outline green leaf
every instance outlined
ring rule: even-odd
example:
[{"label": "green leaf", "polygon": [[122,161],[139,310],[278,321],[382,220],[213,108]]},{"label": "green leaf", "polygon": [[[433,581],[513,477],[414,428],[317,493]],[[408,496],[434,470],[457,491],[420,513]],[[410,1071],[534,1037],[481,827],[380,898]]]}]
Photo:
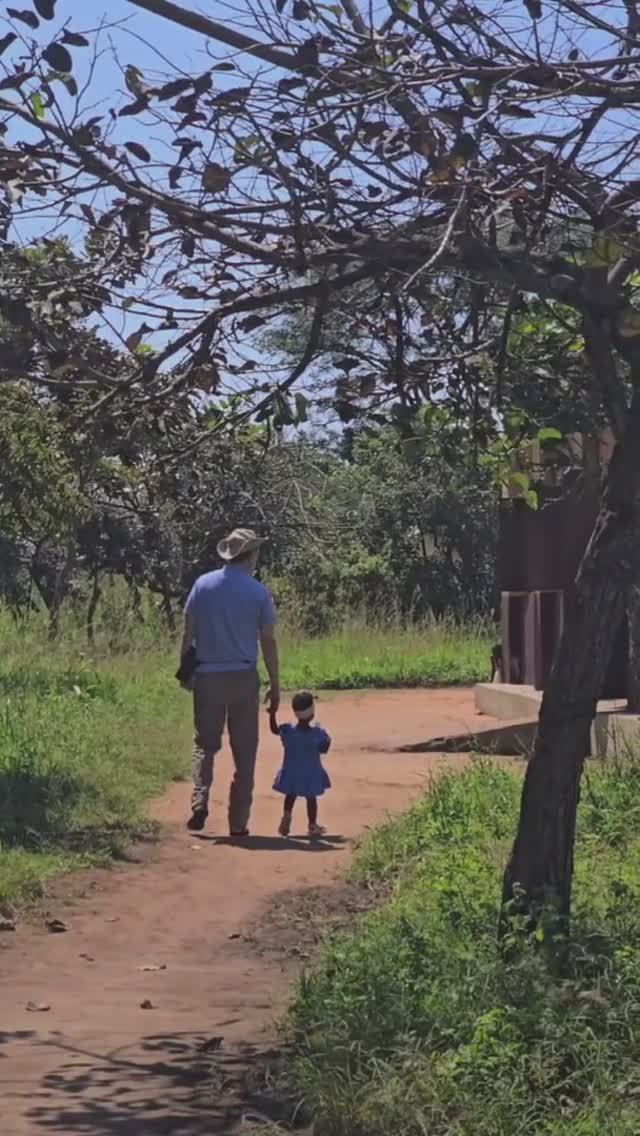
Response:
[{"label": "green leaf", "polygon": [[254,148],[259,143],[259,139],[257,135],[251,135],[238,139],[235,145],[234,152],[234,158],[237,163],[251,155]]},{"label": "green leaf", "polygon": [[598,235],[595,238],[590,249],[584,258],[584,263],[590,267],[610,267],[616,264],[619,259],[624,256],[626,251],[619,241],[614,238]]},{"label": "green leaf", "polygon": [[506,431],[510,437],[517,436],[521,431],[525,422],[525,416],[521,413],[512,413],[507,416],[505,421]]},{"label": "green leaf", "polygon": [[550,427],[546,427],[539,430],[537,437],[538,441],[543,442],[554,441],[558,441],[562,440],[563,436],[562,432],[556,428]]},{"label": "green leaf", "polygon": [[125,83],[129,91],[136,96],[141,97],[148,92],[144,83],[144,77],[142,72],[132,64],[128,64],[125,70]]},{"label": "green leaf", "polygon": [[530,478],[528,474],[523,472],[514,472],[509,477],[509,482],[511,486],[522,491],[523,495],[530,491]]},{"label": "green leaf", "polygon": [[40,121],[44,120],[46,116],[46,110],[44,101],[40,92],[34,92],[31,96],[30,100],[33,112],[36,118]]}]

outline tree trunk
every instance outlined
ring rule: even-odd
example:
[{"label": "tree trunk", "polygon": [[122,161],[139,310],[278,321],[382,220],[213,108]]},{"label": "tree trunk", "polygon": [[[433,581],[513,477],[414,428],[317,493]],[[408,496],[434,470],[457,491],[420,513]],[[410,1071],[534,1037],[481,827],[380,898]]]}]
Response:
[{"label": "tree trunk", "polygon": [[169,583],[165,573],[159,573],[159,582],[161,590],[162,604],[162,608],[168,628],[171,634],[175,634],[177,628],[175,615]]},{"label": "tree trunk", "polygon": [[87,631],[87,639],[89,644],[93,645],[95,638],[95,617],[101,594],[99,571],[95,571],[92,575],[92,589],[87,612],[87,621],[86,625]]},{"label": "tree trunk", "polygon": [[133,616],[136,622],[140,624],[145,624],[144,616],[142,608],[142,598],[140,590],[138,586],[135,582],[129,582],[129,592],[131,599],[131,608]]},{"label": "tree trunk", "polygon": [[627,616],[629,641],[628,662],[628,701],[627,708],[628,712],[636,714],[640,713],[640,584],[636,582],[630,586],[627,596]]},{"label": "tree trunk", "polygon": [[59,634],[59,625],[61,608],[67,595],[69,583],[74,569],[76,556],[76,546],[75,541],[72,537],[67,544],[64,557],[56,572],[54,588],[49,610],[49,627],[48,631],[49,639],[53,641],[57,639]]},{"label": "tree trunk", "polygon": [[554,911],[565,931],[570,912],[576,818],[582,769],[589,747],[590,728],[630,586],[637,579],[640,548],[640,452],[638,424],[640,417],[640,399],[635,398],[625,442],[618,444],[611,462],[599,517],[576,578],[575,589],[569,601],[564,633],[543,697],[534,752],[526,771],[517,834],[504,878],[501,935],[509,929],[509,914],[527,915],[530,928],[537,923],[543,910]]}]

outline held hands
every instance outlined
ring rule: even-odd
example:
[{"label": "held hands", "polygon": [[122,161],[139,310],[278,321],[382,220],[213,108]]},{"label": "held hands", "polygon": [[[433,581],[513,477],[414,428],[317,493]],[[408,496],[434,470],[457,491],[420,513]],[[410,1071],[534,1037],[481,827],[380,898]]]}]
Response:
[{"label": "held hands", "polygon": [[273,687],[267,692],[266,699],[267,710],[269,715],[270,730],[275,735],[279,735],[279,729],[277,719],[277,713],[280,702],[280,691]]},{"label": "held hands", "polygon": [[280,691],[279,687],[271,686],[266,695],[265,701],[267,708],[269,714],[277,714],[280,704]]}]

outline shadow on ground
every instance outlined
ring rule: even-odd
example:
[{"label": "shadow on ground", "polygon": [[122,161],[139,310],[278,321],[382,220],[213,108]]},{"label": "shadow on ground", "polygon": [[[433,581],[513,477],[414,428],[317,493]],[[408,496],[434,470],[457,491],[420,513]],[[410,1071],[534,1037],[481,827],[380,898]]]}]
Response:
[{"label": "shadow on ground", "polygon": [[282,1106],[277,1105],[268,1088],[279,1055],[244,1044],[228,1050],[215,1038],[192,1033],[173,1036],[153,1035],[145,1037],[137,1045],[102,1054],[85,1051],[56,1042],[42,1043],[59,1050],[60,1064],[42,1079],[39,1090],[30,1094],[31,1105],[27,1114],[35,1134],[47,1132],[61,1136],[235,1136],[282,1118]]},{"label": "shadow on ground", "polygon": [[340,850],[350,842],[344,836],[340,835],[325,834],[322,838],[311,839],[307,836],[293,836],[286,838],[279,836],[261,836],[235,837],[231,836],[221,837],[213,835],[196,834],[195,838],[206,844],[228,845],[249,851],[269,851],[280,852],[289,850],[294,851],[323,852]]}]

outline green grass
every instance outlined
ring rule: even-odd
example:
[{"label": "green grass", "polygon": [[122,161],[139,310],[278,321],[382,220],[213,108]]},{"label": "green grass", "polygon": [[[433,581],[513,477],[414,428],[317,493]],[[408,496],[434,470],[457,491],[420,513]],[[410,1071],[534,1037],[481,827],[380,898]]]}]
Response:
[{"label": "green grass", "polygon": [[[102,606],[96,645],[89,654],[80,620],[68,615],[60,642],[49,644],[43,619],[35,616],[19,626],[0,608],[0,636],[4,651],[0,667],[0,903],[30,900],[40,895],[47,877],[77,867],[106,861],[122,853],[133,835],[145,829],[145,802],[175,777],[186,774],[189,766],[190,701],[173,680],[177,651],[147,602],[144,626],[133,622],[115,588]],[[488,638],[481,627],[464,630],[443,624],[408,630],[393,624],[372,629],[353,619],[322,639],[306,640],[287,629],[285,620],[280,636],[283,686],[343,689],[391,686],[412,686],[470,682],[487,674]]]},{"label": "green grass", "polygon": [[132,836],[148,827],[144,806],[147,799],[164,788],[168,781],[189,771],[189,702],[172,681],[169,655],[162,651],[113,653],[95,662],[83,657],[73,636],[54,646],[48,645],[37,625],[16,629],[7,616],[0,614],[0,634],[5,652],[0,667],[0,903],[37,899],[47,878],[68,869],[106,861],[124,851]]},{"label": "green grass", "polygon": [[484,624],[461,627],[446,622],[405,627],[393,622],[373,627],[353,618],[326,636],[311,639],[302,637],[284,627],[281,633],[282,682],[285,689],[305,688],[346,690],[350,689],[463,685],[488,679],[491,638]]},{"label": "green grass", "polygon": [[501,872],[515,824],[520,786],[512,773],[483,764],[437,782],[431,794],[397,822],[373,833],[361,850],[353,872],[363,882],[386,880],[393,897],[354,934],[332,941],[312,973],[301,982],[291,1010],[290,1086],[314,1120],[319,1136],[627,1136],[640,1133],[640,761],[634,760],[589,774],[580,812],[572,954],[569,967],[560,978],[545,962],[545,951],[533,949],[508,964],[496,951],[496,914]]}]

